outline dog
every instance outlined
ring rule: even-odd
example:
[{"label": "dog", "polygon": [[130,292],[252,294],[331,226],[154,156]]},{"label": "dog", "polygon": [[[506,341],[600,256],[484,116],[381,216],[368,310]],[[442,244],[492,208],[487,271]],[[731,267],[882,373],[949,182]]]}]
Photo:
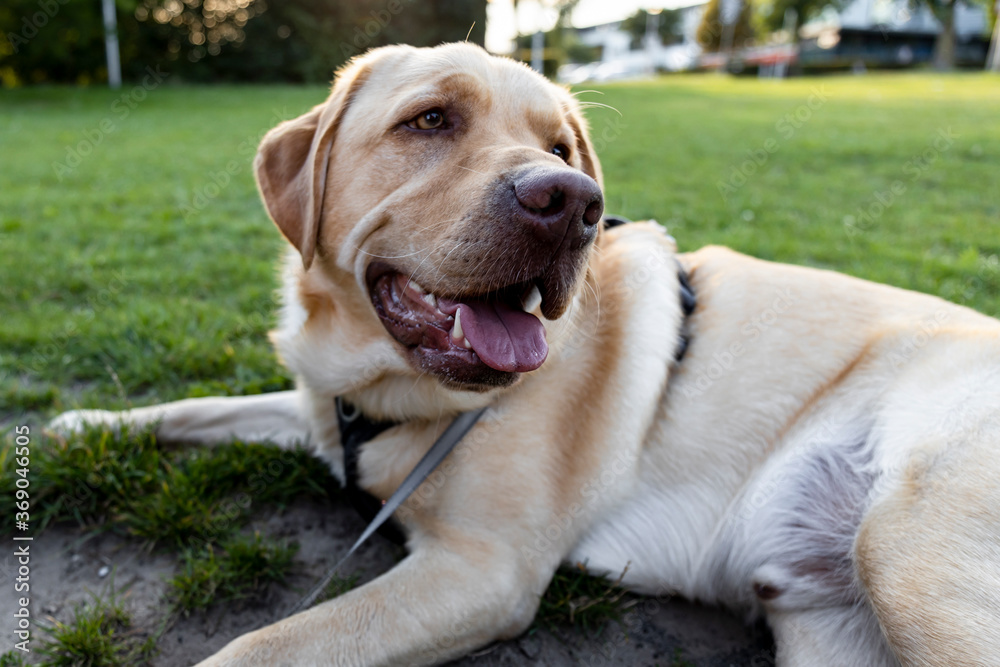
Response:
[{"label": "dog", "polygon": [[[649,221],[604,228],[602,173],[576,98],[524,66],[463,43],[429,48],[384,47],[355,58],[338,73],[328,101],[265,135],[254,164],[265,209],[291,245],[283,268],[281,320],[271,337],[281,360],[296,376],[296,390],[260,396],[194,399],[123,412],[75,411],[58,417],[52,428],[71,432],[85,423],[157,423],[161,439],[208,444],[235,438],[292,446],[307,442],[345,479],[336,399],[387,427],[361,447],[356,463],[359,486],[378,498],[388,498],[456,414],[489,406],[485,416],[395,515],[406,534],[409,556],[379,578],[332,600],[236,639],[201,665],[405,665],[439,663],[527,629],[556,567],[569,560],[600,574],[624,572],[623,584],[638,593],[675,594],[767,620],[775,636],[779,666],[997,665],[1000,659],[1000,322],[943,300],[826,271],[765,262],[714,246],[682,255],[660,225]],[[686,280],[697,300],[686,304]]]}]

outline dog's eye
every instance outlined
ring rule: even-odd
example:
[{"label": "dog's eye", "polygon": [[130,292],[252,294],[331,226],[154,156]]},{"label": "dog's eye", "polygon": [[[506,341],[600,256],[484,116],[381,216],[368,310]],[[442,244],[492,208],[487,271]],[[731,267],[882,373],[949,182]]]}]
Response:
[{"label": "dog's eye", "polygon": [[441,129],[446,123],[445,113],[439,109],[431,109],[420,114],[410,121],[405,124],[412,129],[425,130]]},{"label": "dog's eye", "polygon": [[557,144],[551,149],[551,153],[562,159],[563,161],[568,163],[569,159],[569,149],[566,145],[562,144]]}]

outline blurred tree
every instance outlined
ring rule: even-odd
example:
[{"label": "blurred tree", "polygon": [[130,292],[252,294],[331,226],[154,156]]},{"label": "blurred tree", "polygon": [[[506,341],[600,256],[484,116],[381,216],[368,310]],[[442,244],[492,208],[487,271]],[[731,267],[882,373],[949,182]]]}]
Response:
[{"label": "blurred tree", "polygon": [[[270,70],[267,65],[283,54],[272,23],[276,16],[268,16],[269,3],[259,0],[139,0],[130,20],[119,24],[123,40],[130,45],[130,57],[125,59],[131,70],[144,67],[149,61],[158,62],[175,77],[193,81],[265,79]],[[261,22],[249,31],[257,38],[250,45],[246,41],[249,26],[259,18]],[[272,29],[262,31],[265,26]]]},{"label": "blurred tree", "polygon": [[214,78],[224,77],[251,80],[277,78],[310,81],[328,81],[334,69],[353,56],[375,47],[393,43],[406,43],[422,46],[466,39],[482,44],[485,36],[486,0],[355,0],[349,3],[333,0],[286,0],[282,2],[258,0],[143,0],[136,17],[141,21],[158,23],[162,26],[160,36],[168,41],[168,50],[175,60],[187,59],[193,62],[228,51],[229,58],[216,58]]},{"label": "blurred tree", "polygon": [[[561,66],[570,60],[582,59],[588,61],[594,58],[595,51],[579,42],[571,24],[572,13],[581,0],[550,0],[544,3],[557,10],[558,16],[555,26],[544,34],[543,74],[553,79]],[[531,45],[533,34],[521,34],[515,40],[515,57],[527,63],[531,62]],[[515,13],[518,2],[515,0]]]},{"label": "blurred tree", "polygon": [[303,67],[309,80],[328,80],[333,70],[348,59],[371,48],[396,43],[431,46],[446,42],[467,40],[482,45],[485,38],[486,0],[357,0],[347,3],[330,0],[295,0],[283,5],[278,12],[308,47],[311,59]]},{"label": "blurred tree", "polygon": [[[709,0],[702,17],[696,36],[698,42],[706,52],[717,52],[724,48],[722,44],[726,26],[722,22],[720,12],[720,0]],[[739,13],[734,26],[731,48],[738,49],[751,45],[754,39],[754,33],[751,23],[752,8],[750,2],[746,0],[738,0],[740,5]]]},{"label": "blurred tree", "polygon": [[[174,79],[196,81],[329,81],[334,70],[348,58],[372,47],[399,42],[422,46],[466,39],[482,44],[485,36],[486,0],[267,0],[117,0],[122,63],[126,78],[140,79],[148,66],[162,66]],[[48,82],[79,83],[106,80],[101,10],[98,0],[5,0],[0,9],[0,83],[6,85]]]},{"label": "blurred tree", "polygon": [[[960,0],[911,0],[911,5],[915,8],[923,6],[928,8],[943,28],[936,38],[933,56],[933,66],[939,70],[949,70],[955,68],[955,49],[956,45],[955,24],[955,8]],[[988,15],[990,9],[990,0],[970,0],[969,4],[974,3],[983,5]]]},{"label": "blurred tree", "polygon": [[95,80],[106,79],[106,67],[100,2],[59,2],[55,0],[5,0],[0,7],[0,78],[6,86],[26,83],[65,82],[85,84]]},{"label": "blurred tree", "polygon": [[773,0],[772,2],[761,7],[760,16],[762,26],[769,31],[777,31],[786,27],[786,16],[793,16],[794,20],[790,26],[792,32],[790,36],[793,43],[799,43],[799,30],[805,23],[817,17],[829,6],[839,10],[849,4],[850,0]]},{"label": "blurred tree", "polygon": [[[658,32],[662,45],[668,45],[680,43],[683,39],[682,13],[678,10],[664,10],[659,14],[658,23]],[[642,47],[647,28],[648,14],[645,10],[640,10],[623,21],[622,28],[632,36],[631,48],[637,49]]]}]

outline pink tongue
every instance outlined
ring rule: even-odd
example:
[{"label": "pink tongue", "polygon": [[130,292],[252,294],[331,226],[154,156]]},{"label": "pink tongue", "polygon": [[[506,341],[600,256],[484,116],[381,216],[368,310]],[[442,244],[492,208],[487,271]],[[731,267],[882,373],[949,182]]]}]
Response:
[{"label": "pink tongue", "polygon": [[497,370],[509,372],[524,372],[538,369],[546,358],[548,349],[543,326],[538,318],[533,315],[498,302],[491,303],[475,301],[459,305],[461,327],[472,348],[484,363]]}]

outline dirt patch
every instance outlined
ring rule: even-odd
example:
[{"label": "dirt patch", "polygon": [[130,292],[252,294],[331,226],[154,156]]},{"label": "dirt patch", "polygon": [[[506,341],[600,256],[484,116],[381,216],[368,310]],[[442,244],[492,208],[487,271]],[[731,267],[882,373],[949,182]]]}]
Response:
[{"label": "dirt patch", "polygon": [[[585,634],[569,627],[552,633],[539,628],[511,641],[495,644],[450,665],[485,667],[528,664],[555,667],[586,665],[646,665],[716,667],[774,665],[771,637],[762,626],[749,627],[725,612],[670,599],[637,598],[620,623],[610,623],[598,633]],[[108,533],[88,535],[67,527],[53,527],[32,542],[31,611],[36,619],[70,622],[74,606],[90,601],[92,593],[107,594],[111,581],[138,627],[151,634],[165,618],[167,579],[176,571],[174,555],[146,548],[138,541]],[[206,613],[177,618],[160,637],[156,667],[186,667],[222,648],[231,639],[269,623],[289,612],[332,562],[345,552],[365,526],[350,508],[303,501],[282,511],[252,520],[248,530],[299,542],[298,565],[286,586],[272,586],[256,599],[220,605]],[[372,538],[345,567],[345,574],[357,574],[362,584],[392,567],[405,552],[380,538]],[[11,557],[0,564],[0,586],[11,587],[16,568]],[[12,618],[16,602],[12,594],[0,596],[0,618]],[[14,648],[12,635],[4,632],[0,653]]]}]

